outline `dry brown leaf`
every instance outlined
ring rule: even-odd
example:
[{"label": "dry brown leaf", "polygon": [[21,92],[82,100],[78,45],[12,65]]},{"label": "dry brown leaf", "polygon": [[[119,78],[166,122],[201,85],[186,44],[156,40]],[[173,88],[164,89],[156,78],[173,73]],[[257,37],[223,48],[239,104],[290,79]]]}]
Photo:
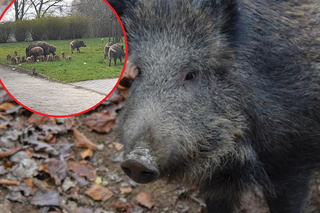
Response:
[{"label": "dry brown leaf", "polygon": [[4,158],[9,157],[21,150],[23,148],[20,146],[13,148],[5,152],[0,153],[0,159]]},{"label": "dry brown leaf", "polygon": [[132,192],[132,188],[128,186],[129,187],[121,187],[120,190],[121,194],[130,194]]},{"label": "dry brown leaf", "polygon": [[18,185],[21,183],[19,181],[15,181],[6,179],[0,179],[0,185]]},{"label": "dry brown leaf", "polygon": [[136,199],[138,203],[139,204],[149,209],[151,209],[152,208],[154,204],[151,201],[150,195],[144,192],[140,192],[136,197]]},{"label": "dry brown leaf", "polygon": [[105,112],[99,112],[93,113],[89,116],[87,118],[85,123],[89,129],[90,131],[94,130],[100,133],[108,133],[114,126],[116,117],[115,108],[113,108],[114,110],[114,112],[107,111]]},{"label": "dry brown leaf", "polygon": [[113,192],[107,188],[104,187],[100,185],[94,184],[89,189],[85,191],[85,194],[92,198],[94,200],[100,200],[105,201],[112,197],[113,196]]},{"label": "dry brown leaf", "polygon": [[123,147],[123,144],[117,142],[113,142],[113,144],[116,150],[120,151]]},{"label": "dry brown leaf", "polygon": [[91,158],[93,155],[93,151],[89,149],[86,150],[80,153],[80,156],[83,158],[81,159]]},{"label": "dry brown leaf", "polygon": [[96,179],[96,175],[94,169],[89,165],[85,165],[81,163],[77,162],[68,162],[69,170],[76,172],[79,176],[84,177],[91,181],[95,181]]},{"label": "dry brown leaf", "polygon": [[30,202],[31,204],[41,206],[60,206],[61,202],[61,198],[58,192],[53,190],[43,190],[45,191],[38,190],[31,199]]},{"label": "dry brown leaf", "polygon": [[33,183],[33,178],[27,178],[23,180],[24,183],[31,188],[36,188]]},{"label": "dry brown leaf", "polygon": [[53,158],[52,157],[49,161],[48,166],[48,171],[51,177],[55,180],[55,184],[57,185],[61,185],[61,181],[65,179],[67,176],[68,168],[67,164],[64,160],[63,158],[59,159],[60,160]]},{"label": "dry brown leaf", "polygon": [[0,110],[7,111],[5,110],[9,110],[15,107],[16,105],[14,103],[8,102],[4,102],[6,103],[2,103],[0,106]]},{"label": "dry brown leaf", "polygon": [[132,213],[133,208],[132,205],[128,204],[130,203],[126,203],[119,201],[118,202],[114,202],[112,205],[114,209],[118,212],[125,213]]},{"label": "dry brown leaf", "polygon": [[31,124],[38,126],[46,123],[50,123],[55,125],[56,123],[56,119],[54,117],[50,117],[44,116],[34,113],[28,118],[28,122]]},{"label": "dry brown leaf", "polygon": [[87,148],[93,150],[95,150],[97,147],[97,145],[92,142],[78,130],[75,128],[73,128],[73,134],[75,141],[75,143],[76,147],[81,148]]}]

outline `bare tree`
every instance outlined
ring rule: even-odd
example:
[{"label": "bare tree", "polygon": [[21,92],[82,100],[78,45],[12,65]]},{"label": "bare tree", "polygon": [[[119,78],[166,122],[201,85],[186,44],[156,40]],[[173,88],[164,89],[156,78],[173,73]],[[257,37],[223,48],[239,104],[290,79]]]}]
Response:
[{"label": "bare tree", "polygon": [[48,14],[53,15],[66,15],[70,9],[70,5],[68,4],[66,0],[17,0],[14,2],[15,20],[20,20],[30,18],[39,18],[43,17]]},{"label": "bare tree", "polygon": [[109,6],[102,0],[94,0],[96,1],[88,0],[73,0],[72,5],[72,13],[81,13],[86,15],[91,18],[93,22],[92,31],[94,37],[104,37],[108,36],[110,41],[112,39],[116,42],[121,42],[123,33],[118,20]]},{"label": "bare tree", "polygon": [[48,14],[50,14],[52,15],[57,13],[60,14],[64,13],[66,9],[70,8],[69,7],[65,0],[30,0],[34,10],[35,10],[36,14],[36,18],[41,18]]},{"label": "bare tree", "polygon": [[16,0],[14,3],[15,16],[15,20],[21,20],[25,17],[29,10],[32,5],[29,3],[27,4],[26,2],[29,0]]}]

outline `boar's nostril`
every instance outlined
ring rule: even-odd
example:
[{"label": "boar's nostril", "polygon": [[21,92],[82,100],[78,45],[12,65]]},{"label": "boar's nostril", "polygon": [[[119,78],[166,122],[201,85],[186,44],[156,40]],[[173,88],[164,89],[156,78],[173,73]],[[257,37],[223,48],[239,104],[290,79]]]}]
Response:
[{"label": "boar's nostril", "polygon": [[130,177],[132,173],[130,169],[125,167],[122,167],[122,169],[126,175],[128,175]]},{"label": "boar's nostril", "polygon": [[130,159],[123,162],[121,166],[123,171],[127,174],[130,178],[139,183],[149,183],[156,180],[159,176],[159,172],[155,167],[151,165],[147,165],[144,163],[137,161],[139,160],[134,160]]}]

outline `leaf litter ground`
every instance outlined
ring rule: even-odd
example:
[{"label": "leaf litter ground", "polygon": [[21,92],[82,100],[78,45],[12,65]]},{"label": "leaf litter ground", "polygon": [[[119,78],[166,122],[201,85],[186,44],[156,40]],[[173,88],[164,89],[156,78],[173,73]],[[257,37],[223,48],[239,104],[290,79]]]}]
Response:
[{"label": "leaf litter ground", "polygon": [[[83,115],[71,118],[54,118],[44,117],[30,112],[17,105],[0,87],[0,213],[48,213],[142,213],[146,212],[159,213],[198,213],[205,212],[205,206],[194,189],[185,189],[181,186],[175,185],[168,185],[164,182],[160,181],[147,185],[136,184],[123,174],[120,168],[120,163],[123,158],[123,145],[115,140],[112,130],[117,117],[117,112],[123,107],[128,88],[124,86],[132,76],[132,72],[124,76],[124,80],[117,90],[110,98],[97,108]],[[243,206],[239,213],[267,213],[268,211],[262,194],[257,188],[245,194],[243,201]],[[320,212],[320,175],[316,174],[311,184],[312,192],[308,204],[308,212],[313,213]]]}]

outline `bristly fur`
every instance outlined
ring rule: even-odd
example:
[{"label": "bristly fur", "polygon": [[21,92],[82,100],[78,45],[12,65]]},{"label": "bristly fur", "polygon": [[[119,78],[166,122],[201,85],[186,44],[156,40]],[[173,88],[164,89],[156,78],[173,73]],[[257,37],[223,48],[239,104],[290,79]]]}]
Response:
[{"label": "bristly fur", "polygon": [[[162,178],[172,181],[183,182],[188,185],[197,185],[206,199],[209,212],[231,213],[235,210],[242,192],[254,185],[261,187],[265,193],[271,213],[302,213],[308,192],[308,183],[312,173],[320,165],[320,99],[319,54],[320,42],[315,37],[320,37],[319,22],[314,21],[320,17],[320,3],[315,0],[304,0],[302,5],[294,1],[260,0],[123,0],[110,2],[121,16],[128,38],[129,60],[142,71],[132,85],[130,95],[120,116],[118,127],[119,139],[125,142],[126,153],[138,147],[147,147],[158,167]],[[186,73],[194,72],[195,78],[189,81],[185,80]]]}]

